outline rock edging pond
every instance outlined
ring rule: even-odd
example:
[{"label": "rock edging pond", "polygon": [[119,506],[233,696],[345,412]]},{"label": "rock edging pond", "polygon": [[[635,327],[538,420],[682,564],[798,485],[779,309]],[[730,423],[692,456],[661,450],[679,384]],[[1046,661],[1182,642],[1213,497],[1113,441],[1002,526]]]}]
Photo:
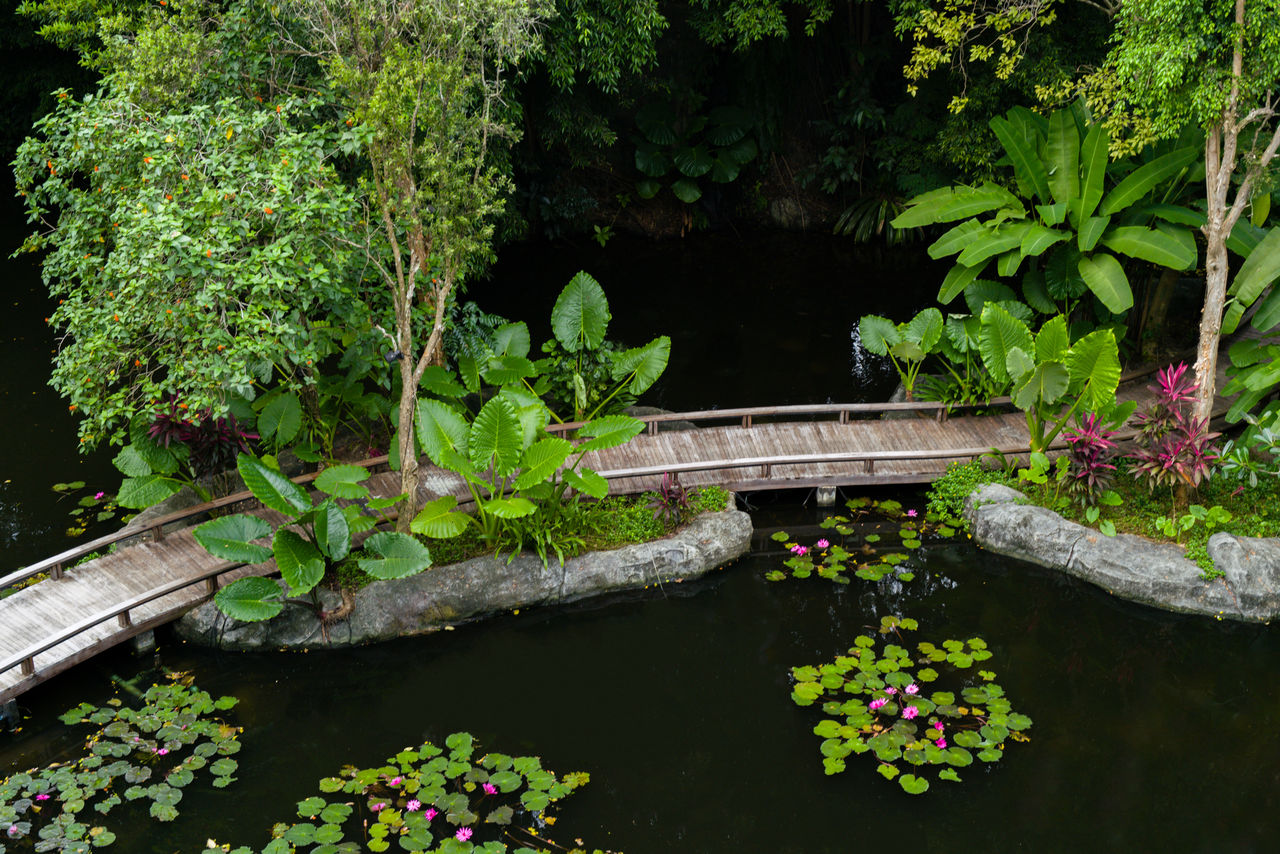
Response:
[{"label": "rock edging pond", "polygon": [[1182,549],[1173,544],[1157,543],[1125,533],[1112,537],[1070,521],[1045,508],[1030,503],[1022,493],[1003,485],[987,484],[967,496],[964,514],[975,542],[986,550],[1060,571],[1092,583],[1116,596],[1170,611],[1265,623],[1280,615],[1280,539],[1239,537],[1219,531],[1208,541],[1208,552],[1223,577],[1205,581],[1198,565],[1184,557]]},{"label": "rock edging pond", "polygon": [[[659,540],[578,556],[561,565],[553,559],[545,568],[538,557],[522,553],[508,563],[505,557],[484,556],[456,564],[437,567],[406,579],[373,582],[355,593],[355,608],[347,618],[328,626],[325,633],[312,609],[290,605],[278,618],[260,623],[242,623],[226,617],[209,601],[188,613],[174,624],[179,635],[189,641],[226,649],[301,649],[350,646],[433,632],[489,614],[541,604],[562,604],[614,591],[640,588],[699,577],[747,553],[753,528],[748,514],[732,508],[716,513],[704,513],[675,534]],[[324,608],[335,609],[341,601],[336,591],[319,591]]]}]

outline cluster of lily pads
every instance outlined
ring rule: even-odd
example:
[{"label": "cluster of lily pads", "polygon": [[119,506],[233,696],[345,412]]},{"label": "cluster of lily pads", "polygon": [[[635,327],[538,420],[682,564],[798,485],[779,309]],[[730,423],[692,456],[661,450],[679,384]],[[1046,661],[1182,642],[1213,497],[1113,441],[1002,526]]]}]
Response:
[{"label": "cluster of lily pads", "polygon": [[[878,772],[910,794],[921,794],[930,788],[930,779],[961,782],[960,771],[978,761],[991,764],[1003,758],[1006,741],[1026,741],[1031,718],[1015,712],[992,671],[973,667],[992,656],[982,638],[917,643],[914,654],[905,646],[869,635],[859,636],[849,650],[829,664],[793,668],[793,701],[802,707],[820,703],[825,717],[812,730],[821,738],[824,770],[829,776],[844,771],[850,754],[868,754],[878,762]],[[900,641],[902,632],[918,629],[917,622],[911,618],[883,617],[879,633]]]},{"label": "cluster of lily pads", "polygon": [[183,792],[202,773],[210,775],[215,788],[233,783],[237,762],[229,757],[239,751],[238,729],[212,717],[214,712],[230,710],[237,701],[229,696],[216,699],[188,684],[179,673],[170,684],[152,686],[143,696],[142,708],[130,708],[114,698],[101,708],[85,703],[60,716],[66,724],[91,723],[98,728],[86,739],[85,754],[76,759],[18,773],[0,780],[0,854],[21,850],[50,851],[80,854],[112,844],[117,836],[100,821],[123,802],[150,801],[150,817],[164,822],[176,819]]},{"label": "cluster of lily pads", "polygon": [[766,573],[766,580],[780,581],[790,577],[804,579],[814,576],[842,584],[850,583],[848,572],[863,580],[878,581],[891,574],[903,581],[911,581],[915,574],[900,565],[906,562],[910,551],[920,548],[926,535],[948,538],[955,535],[960,523],[936,513],[908,509],[896,500],[878,500],[862,497],[847,501],[848,515],[832,515],[823,520],[820,527],[833,530],[840,540],[837,544],[824,537],[810,544],[801,544],[784,531],[773,533],[772,539],[785,545],[791,555],[783,563],[784,569],[776,569]]},{"label": "cluster of lily pads", "polygon": [[[320,795],[297,802],[298,822],[275,824],[271,840],[259,854],[288,854],[306,851],[310,854],[356,854],[361,851],[395,851],[458,854],[470,852],[529,854],[566,849],[540,837],[540,832],[556,820],[546,809],[589,781],[588,773],[557,774],[542,767],[538,757],[487,753],[477,757],[473,736],[460,731],[446,737],[444,750],[429,742],[397,754],[380,767],[359,769],[348,766],[337,776],[320,779]],[[256,848],[221,846],[231,854],[255,854]]]}]

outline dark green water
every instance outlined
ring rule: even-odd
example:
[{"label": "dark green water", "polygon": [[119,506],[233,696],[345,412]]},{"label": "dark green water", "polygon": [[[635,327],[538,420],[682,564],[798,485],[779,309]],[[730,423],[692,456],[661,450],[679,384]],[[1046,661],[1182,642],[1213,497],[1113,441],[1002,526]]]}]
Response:
[{"label": "dark green water", "polygon": [[[293,803],[313,793],[316,780],[347,764],[372,765],[408,745],[466,728],[493,750],[536,753],[555,771],[588,770],[593,782],[565,802],[555,836],[631,852],[847,852],[869,846],[928,851],[1271,851],[1280,825],[1276,666],[1280,645],[1270,628],[1175,616],[1119,602],[1093,587],[983,553],[963,541],[925,545],[914,582],[873,585],[857,581],[845,590],[821,581],[766,583],[761,577],[782,555],[755,553],[705,580],[568,608],[524,612],[436,635],[332,654],[216,654],[161,639],[164,665],[192,671],[202,688],[241,697],[235,719],[245,727],[239,782],[224,792],[194,785],[172,826],[138,822],[119,850],[145,852],[198,851],[210,836],[222,842],[263,844],[268,826],[291,815]],[[919,618],[921,639],[983,635],[995,655],[990,661],[1016,708],[1034,718],[1030,744],[1012,744],[995,767],[965,769],[959,786],[937,783],[925,796],[911,797],[876,774],[868,757],[851,757],[844,775],[824,777],[813,727],[818,714],[789,700],[789,667],[829,660],[889,612]],[[76,742],[51,716],[86,698],[106,697],[108,677],[140,666],[126,655],[99,660],[29,696],[32,718],[21,734],[0,742],[0,769],[45,763]],[[756,511],[756,526],[812,524],[816,511],[787,506]]]}]

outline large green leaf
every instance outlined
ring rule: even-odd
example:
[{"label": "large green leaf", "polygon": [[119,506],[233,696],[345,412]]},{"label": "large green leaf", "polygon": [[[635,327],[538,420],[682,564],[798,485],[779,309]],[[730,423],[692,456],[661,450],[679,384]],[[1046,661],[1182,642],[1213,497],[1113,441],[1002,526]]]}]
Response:
[{"label": "large green leaf", "polygon": [[497,328],[493,334],[493,344],[495,355],[502,356],[528,357],[530,351],[531,343],[530,335],[527,325],[522,321],[505,324]]},{"label": "large green leaf", "polygon": [[1044,270],[1033,269],[1027,271],[1023,278],[1022,290],[1024,302],[1036,311],[1047,314],[1052,313],[1058,309],[1046,290]]},{"label": "large green leaf", "polygon": [[165,475],[171,475],[178,471],[180,463],[179,456],[175,449],[186,447],[181,445],[175,445],[173,449],[159,445],[149,434],[148,431],[153,419],[147,413],[140,413],[131,420],[129,427],[131,444],[151,468],[152,472]]},{"label": "large green leaf", "polygon": [[1083,175],[1078,212],[1078,221],[1093,215],[1102,197],[1107,168],[1110,139],[1108,132],[1101,123],[1095,123],[1089,129],[1081,149],[1081,166]]},{"label": "large green leaf", "polygon": [[567,352],[575,353],[582,349],[595,350],[604,340],[611,317],[606,296],[600,284],[586,272],[578,272],[561,292],[553,308],[551,316],[552,329],[556,339]]},{"label": "large green leaf", "polygon": [[1256,329],[1263,332],[1271,332],[1280,322],[1280,290],[1274,290],[1262,300],[1257,311],[1252,318],[1250,323]]},{"label": "large green leaf", "polygon": [[445,460],[445,451],[451,451],[460,454],[466,454],[470,428],[465,417],[450,406],[440,401],[432,400],[419,400],[417,406],[416,428],[418,441],[432,462],[438,466],[449,468]]},{"label": "large green leaf", "polygon": [[365,550],[380,556],[376,558],[363,558],[358,561],[360,568],[376,578],[383,580],[399,579],[416,574],[430,567],[433,563],[428,549],[412,536],[396,532],[379,532],[369,537],[364,544]]},{"label": "large green leaf", "polygon": [[654,178],[663,177],[670,169],[672,164],[664,150],[655,145],[642,143],[636,146],[634,161],[636,168],[641,174]]},{"label": "large green leaf", "polygon": [[1062,361],[1069,348],[1070,344],[1067,320],[1064,315],[1059,314],[1053,317],[1044,324],[1035,336],[1035,354],[1037,361]]},{"label": "large green leaf", "polygon": [[896,325],[889,319],[875,315],[866,315],[859,319],[858,329],[861,345],[870,353],[880,356],[887,356],[891,347],[899,343],[902,339]]},{"label": "large green leaf", "polygon": [[687,204],[691,204],[699,200],[702,195],[702,190],[694,180],[687,178],[682,178],[672,183],[671,188],[673,194],[681,201]]},{"label": "large green leaf", "polygon": [[1015,406],[1024,411],[1028,411],[1042,404],[1052,404],[1061,399],[1068,389],[1069,379],[1067,368],[1061,362],[1042,362],[1024,375],[1011,392],[1011,397]]},{"label": "large green leaf", "polygon": [[651,141],[659,145],[672,145],[678,138],[675,128],[675,114],[672,106],[668,101],[652,100],[640,109],[637,113],[635,119],[637,125],[645,136]]},{"label": "large green leaf", "polygon": [[193,538],[210,554],[221,559],[248,564],[260,563],[272,558],[272,550],[265,546],[255,544],[251,541],[271,535],[271,526],[264,519],[244,514],[238,514],[209,520],[192,530]]},{"label": "large green leaf", "polygon": [[1029,225],[1023,236],[1019,247],[1022,255],[1030,257],[1038,256],[1054,245],[1068,239],[1071,235],[1067,232],[1054,229],[1036,223]]},{"label": "large green leaf", "polygon": [[976,219],[967,219],[947,231],[932,244],[928,247],[927,252],[931,258],[938,259],[952,255],[964,250],[975,236],[986,232],[986,227]]},{"label": "large green leaf", "polygon": [[550,412],[541,398],[525,389],[513,386],[502,389],[499,395],[511,403],[520,421],[522,429],[521,449],[528,448],[548,425],[551,419]]},{"label": "large green leaf", "polygon": [[439,365],[430,365],[425,368],[420,383],[420,390],[446,398],[458,398],[466,395],[466,390],[458,381],[453,372]]},{"label": "large green leaf", "polygon": [[950,302],[978,277],[985,265],[981,264],[970,267],[955,263],[947,273],[941,286],[937,298],[939,302],[945,305]]},{"label": "large green leaf", "polygon": [[519,497],[510,497],[506,498],[497,498],[483,502],[483,511],[499,518],[506,519],[522,518],[533,514],[537,510],[537,506],[527,499]]},{"label": "large green leaf", "polygon": [[592,420],[578,430],[579,437],[587,437],[587,441],[579,443],[575,448],[574,453],[579,454],[623,445],[644,430],[646,424],[639,419],[623,414],[614,414]]},{"label": "large green leaf", "polygon": [[352,464],[339,464],[326,467],[319,475],[314,482],[315,487],[322,492],[343,499],[364,499],[370,494],[368,489],[362,482],[370,476],[368,470],[361,466]]},{"label": "large green leaf", "polygon": [[1248,257],[1267,235],[1267,231],[1256,226],[1241,217],[1237,222],[1227,240],[1228,249],[1244,258]]},{"label": "large green leaf", "polygon": [[414,533],[438,539],[452,538],[461,534],[468,527],[469,519],[465,514],[453,511],[457,504],[457,500],[454,496],[446,495],[424,504],[420,511],[411,522],[410,528]]},{"label": "large green leaf", "polygon": [[526,357],[511,355],[505,355],[490,358],[482,370],[482,375],[486,382],[498,386],[505,386],[513,384],[520,384],[523,380],[536,376],[538,372],[533,362]]},{"label": "large green leaf", "polygon": [[325,565],[323,557],[313,544],[294,531],[284,528],[276,530],[272,545],[272,551],[281,574],[293,595],[303,595],[311,591],[323,578]]},{"label": "large green leaf", "polygon": [[1067,354],[1066,363],[1070,376],[1073,393],[1085,396],[1085,406],[1092,411],[1105,411],[1113,404],[1120,377],[1120,366],[1117,346],[1113,332],[1108,328],[1096,330],[1074,343]]},{"label": "large green leaf", "polygon": [[237,460],[237,468],[247,487],[264,506],[287,515],[296,516],[310,509],[312,504],[305,490],[283,474],[252,455],[241,453]]},{"label": "large green leaf", "polygon": [[1019,185],[1026,188],[1024,195],[1034,194],[1041,202],[1048,203],[1052,202],[1046,167],[1037,154],[1034,146],[1004,117],[994,117],[989,124],[1012,162]]},{"label": "large green leaf", "polygon": [[1057,202],[1072,203],[1080,194],[1079,170],[1080,140],[1075,121],[1069,109],[1059,109],[1049,116],[1047,141],[1045,148],[1045,159],[1049,168],[1048,179],[1053,198]]},{"label": "large green leaf", "polygon": [[1104,216],[1092,216],[1084,220],[1080,225],[1078,232],[1078,248],[1083,252],[1088,252],[1093,250],[1106,231],[1110,223],[1110,217]]},{"label": "large green leaf", "polygon": [[481,409],[471,427],[467,447],[469,460],[476,469],[482,472],[492,467],[496,476],[503,477],[510,475],[517,467],[523,446],[524,431],[516,410],[507,398],[495,397],[488,401]]},{"label": "large green leaf", "polygon": [[1023,238],[1028,231],[1028,223],[1012,223],[996,227],[983,234],[976,234],[957,258],[957,263],[971,267],[980,265],[992,257],[1020,246]]},{"label": "large green leaf", "polygon": [[564,480],[574,489],[593,498],[602,499],[608,495],[608,482],[604,477],[590,468],[583,467],[579,470],[566,470],[564,474]]},{"label": "large green leaf", "polygon": [[979,350],[984,364],[992,377],[1002,384],[1011,381],[1007,367],[1007,360],[1010,351],[1017,347],[1026,353],[1034,352],[1034,342],[1030,331],[1025,324],[998,305],[989,304],[982,310],[981,321],[982,327],[979,339]]},{"label": "large green leaf", "polygon": [[1070,300],[1078,298],[1087,291],[1087,286],[1079,271],[1079,261],[1081,256],[1076,246],[1071,243],[1064,243],[1054,248],[1047,257],[1044,270],[1046,291],[1052,300]]},{"label": "large green leaf", "polygon": [[524,453],[520,464],[521,472],[514,482],[515,489],[523,490],[550,479],[573,451],[573,445],[568,441],[559,437],[543,439],[530,446]]},{"label": "large green leaf", "polygon": [[351,541],[351,533],[346,514],[330,499],[321,503],[316,509],[313,515],[314,535],[320,550],[333,561],[342,561],[350,551]]},{"label": "large green leaf", "polygon": [[693,178],[700,177],[710,171],[714,164],[714,159],[704,146],[696,145],[677,149],[673,156],[673,161],[683,175]]},{"label": "large green leaf", "polygon": [[965,291],[963,296],[971,314],[980,315],[986,303],[997,303],[1017,300],[1017,296],[1013,290],[1003,283],[984,279],[974,281]]},{"label": "large green leaf", "polygon": [[115,499],[120,506],[140,510],[154,505],[168,498],[180,490],[183,486],[182,482],[157,473],[124,479]]},{"label": "large green leaf", "polygon": [[1195,242],[1189,231],[1183,230],[1185,240],[1161,230],[1139,226],[1126,226],[1112,229],[1103,236],[1101,244],[1118,253],[1177,270],[1184,270],[1195,264],[1197,257]]},{"label": "large green leaf", "polygon": [[1115,257],[1103,252],[1098,252],[1088,256],[1082,256],[1078,264],[1079,273],[1089,288],[1108,310],[1115,314],[1119,314],[1131,308],[1133,304],[1133,296],[1126,276],[1122,266]]},{"label": "large green leaf", "polygon": [[669,360],[671,345],[669,336],[660,336],[642,347],[632,348],[614,356],[611,373],[615,382],[631,374],[628,390],[632,395],[639,395],[652,386],[665,370]]},{"label": "large green leaf", "polygon": [[281,588],[272,580],[258,577],[248,577],[239,579],[220,589],[214,596],[215,606],[229,617],[246,622],[256,622],[270,619],[278,615],[283,609]]},{"label": "large green leaf", "polygon": [[1200,153],[1199,149],[1191,146],[1167,153],[1136,169],[1105,195],[1099,207],[1099,215],[1111,215],[1137,202],[1160,183],[1175,175],[1196,160]]},{"label": "large green leaf", "polygon": [[922,310],[906,324],[902,327],[901,331],[904,339],[918,345],[925,354],[932,351],[942,335],[944,323],[942,313],[936,308],[931,307]]},{"label": "large green leaf", "polygon": [[[1251,305],[1265,289],[1280,277],[1280,228],[1270,230],[1244,261],[1231,284],[1228,292],[1246,306]],[[1270,327],[1256,326],[1260,329],[1266,329]]]},{"label": "large green leaf", "polygon": [[257,428],[262,441],[272,440],[277,447],[287,445],[298,433],[302,424],[302,410],[300,398],[293,392],[285,392],[276,395],[263,407],[258,417]]},{"label": "large green leaf", "polygon": [[132,445],[125,445],[113,460],[113,464],[120,472],[129,477],[145,477],[153,473],[151,467],[139,451]]},{"label": "large green leaf", "polygon": [[958,186],[941,188],[913,198],[905,211],[889,223],[896,229],[918,227],[939,222],[948,222],[967,219],[997,209],[1006,207],[1021,213],[1024,209],[1018,198],[1004,188],[989,182],[978,187]]}]

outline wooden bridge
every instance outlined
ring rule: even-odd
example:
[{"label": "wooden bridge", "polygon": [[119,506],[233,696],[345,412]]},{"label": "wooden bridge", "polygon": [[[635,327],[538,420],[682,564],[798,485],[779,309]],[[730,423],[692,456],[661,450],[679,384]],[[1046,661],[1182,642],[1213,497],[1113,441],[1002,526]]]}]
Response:
[{"label": "wooden bridge", "polygon": [[[648,429],[625,446],[587,454],[585,462],[608,479],[614,495],[654,489],[665,472],[679,473],[685,486],[717,484],[734,491],[918,483],[933,481],[952,461],[972,459],[995,449],[1012,456],[1029,451],[1024,414],[1009,408],[1007,398],[1000,402],[1008,411],[978,416],[951,416],[937,403],[841,404],[766,407],[644,416]],[[249,566],[217,560],[197,544],[188,527],[196,517],[252,498],[246,492],[163,517],[71,549],[0,578],[0,592],[28,583],[0,601],[0,704],[9,702],[30,688],[120,642],[172,620],[212,596],[219,586],[246,575],[268,575],[276,571],[271,563]],[[420,490],[425,498],[446,494],[469,497],[461,481],[451,473],[426,466]],[[399,493],[399,473],[382,471],[366,482],[376,496]],[[1146,371],[1127,374],[1120,397],[1134,399],[1144,396]],[[71,569],[82,557],[114,546],[118,550]],[[278,524],[283,517],[260,507],[252,512]],[[386,456],[364,461],[366,467],[385,467]],[[581,425],[553,425],[549,430],[565,432]],[[308,484],[316,474],[295,479]],[[49,580],[29,583],[44,574]]]}]

